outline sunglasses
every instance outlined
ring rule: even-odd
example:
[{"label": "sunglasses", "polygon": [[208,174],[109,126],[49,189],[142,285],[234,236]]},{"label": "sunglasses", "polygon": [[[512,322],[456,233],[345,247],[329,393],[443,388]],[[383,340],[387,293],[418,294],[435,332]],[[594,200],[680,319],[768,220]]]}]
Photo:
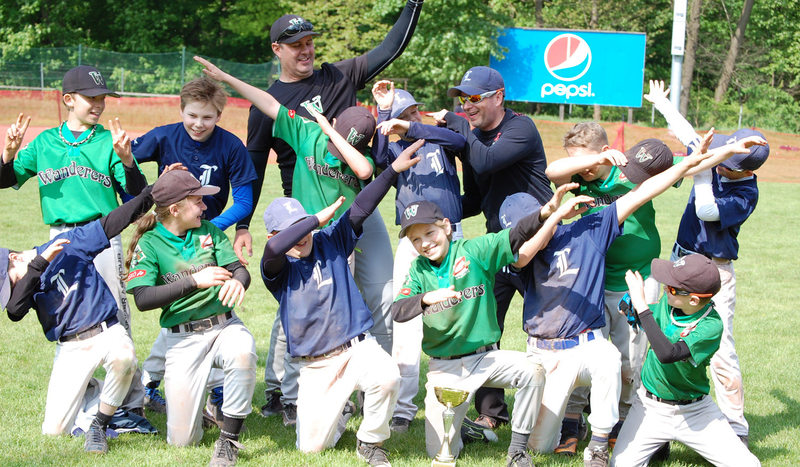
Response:
[{"label": "sunglasses", "polygon": [[468,101],[473,104],[479,103],[486,98],[494,95],[498,92],[503,90],[502,88],[500,89],[486,92],[481,94],[464,96],[458,96],[459,101],[463,105]]},{"label": "sunglasses", "polygon": [[313,26],[311,22],[305,20],[302,22],[294,23],[287,27],[279,36],[276,42],[280,42],[284,39],[291,37],[301,32],[308,31],[313,31]]},{"label": "sunglasses", "polygon": [[677,296],[685,296],[694,295],[698,297],[704,298],[713,296],[713,294],[703,293],[692,293],[684,290],[678,289],[672,286],[668,285],[664,287],[669,291],[670,294]]}]

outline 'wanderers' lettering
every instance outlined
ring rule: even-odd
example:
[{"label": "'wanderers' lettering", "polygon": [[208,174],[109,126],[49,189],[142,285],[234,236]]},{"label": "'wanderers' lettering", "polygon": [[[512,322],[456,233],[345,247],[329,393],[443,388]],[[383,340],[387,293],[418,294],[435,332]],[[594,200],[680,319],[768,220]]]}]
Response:
[{"label": "'wanderers' lettering", "polygon": [[331,167],[327,164],[322,165],[315,163],[313,156],[309,156],[304,158],[309,170],[314,172],[319,175],[342,181],[346,185],[353,188],[359,188],[359,179],[353,175],[349,175]]},{"label": "'wanderers' lettering", "polygon": [[38,177],[42,185],[46,185],[60,181],[75,176],[79,177],[100,183],[107,188],[112,188],[112,181],[111,177],[95,170],[90,167],[81,166],[77,165],[75,161],[71,161],[73,162],[68,166],[56,169],[49,168],[43,171],[38,172]]},{"label": "'wanderers' lettering", "polygon": [[453,307],[465,300],[469,300],[481,297],[485,295],[485,284],[480,284],[480,285],[468,287],[461,291],[461,298],[453,298],[431,305],[424,310],[423,315],[427,316],[438,313]]},{"label": "'wanderers' lettering", "polygon": [[604,194],[598,196],[594,198],[595,202],[595,206],[606,206],[610,205],[619,198],[624,195],[622,194],[612,196],[610,195]]},{"label": "'wanderers' lettering", "polygon": [[217,265],[214,263],[207,263],[203,264],[197,265],[192,265],[190,269],[184,271],[180,271],[179,273],[168,272],[162,275],[161,274],[161,279],[167,284],[175,282],[187,276],[191,275],[208,267],[215,266]]}]

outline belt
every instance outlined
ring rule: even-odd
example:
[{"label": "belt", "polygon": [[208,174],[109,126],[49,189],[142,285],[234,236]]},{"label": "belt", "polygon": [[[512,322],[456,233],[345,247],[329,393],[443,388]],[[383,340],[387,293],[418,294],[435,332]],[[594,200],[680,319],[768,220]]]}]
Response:
[{"label": "belt", "polygon": [[226,312],[226,313],[210,317],[176,325],[168,329],[173,333],[203,332],[215,326],[228,320],[233,316],[231,311]]},{"label": "belt", "polygon": [[706,396],[701,396],[697,398],[689,400],[673,400],[663,399],[655,395],[648,390],[645,389],[645,395],[649,398],[658,402],[664,403],[670,405],[680,406],[687,405],[701,400]]},{"label": "belt", "polygon": [[566,350],[587,342],[592,341],[599,337],[594,334],[601,331],[597,329],[585,331],[574,337],[570,338],[554,338],[550,339],[546,338],[538,338],[531,336],[528,337],[528,343],[540,349],[549,350]]},{"label": "belt", "polygon": [[499,350],[499,346],[496,342],[492,344],[480,347],[472,352],[460,355],[453,356],[437,357],[430,357],[438,360],[454,360],[495,350]]},{"label": "belt", "polygon": [[[688,249],[684,248],[676,242],[674,245],[672,252],[674,254],[678,257],[681,257],[692,254],[702,254]],[[704,255],[716,263],[721,264],[725,264],[731,262],[731,260],[726,258],[722,258],[712,257],[708,255],[703,254]]]},{"label": "belt", "polygon": [[325,358],[332,357],[336,355],[340,354],[348,349],[354,345],[366,339],[366,334],[362,333],[347,342],[328,351],[322,354],[314,356],[306,356],[300,357],[301,360],[306,361],[317,361]]},{"label": "belt", "polygon": [[94,219],[91,220],[74,223],[65,223],[53,224],[53,227],[68,227],[73,228],[81,226],[86,225],[93,221]]},{"label": "belt", "polygon": [[118,323],[118,318],[114,316],[100,323],[94,325],[83,331],[66,336],[62,336],[58,341],[61,343],[78,340],[79,341],[88,339],[97,335],[114,325]]}]

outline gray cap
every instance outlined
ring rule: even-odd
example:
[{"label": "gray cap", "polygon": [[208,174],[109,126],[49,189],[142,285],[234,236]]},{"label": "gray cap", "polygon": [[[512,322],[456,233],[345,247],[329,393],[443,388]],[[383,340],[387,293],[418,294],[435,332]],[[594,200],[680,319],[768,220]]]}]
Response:
[{"label": "gray cap", "polygon": [[8,272],[9,258],[9,250],[6,248],[0,248],[0,309],[5,309],[11,294],[11,286]]},{"label": "gray cap", "polygon": [[394,98],[391,110],[390,118],[396,118],[412,105],[422,106],[424,104],[418,103],[409,92],[401,89],[396,89],[394,93]]},{"label": "gray cap", "polygon": [[266,229],[269,233],[283,230],[295,223],[307,217],[307,213],[299,201],[293,198],[283,197],[279,197],[272,201],[265,210],[263,217]]}]

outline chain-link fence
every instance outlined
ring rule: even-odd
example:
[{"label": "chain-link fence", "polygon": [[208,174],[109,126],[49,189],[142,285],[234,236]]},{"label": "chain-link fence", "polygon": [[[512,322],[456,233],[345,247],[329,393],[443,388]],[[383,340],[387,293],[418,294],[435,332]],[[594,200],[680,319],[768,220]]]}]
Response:
[{"label": "chain-link fence", "polygon": [[[79,46],[73,47],[49,48],[34,48],[11,58],[0,61],[0,87],[8,88],[41,89],[53,88],[60,89],[63,76],[66,71],[78,65],[90,65],[99,69],[106,79],[108,88],[127,95],[148,94],[178,94],[184,83],[201,75],[201,66],[192,59],[195,53],[184,48],[180,51],[164,53],[120,53]],[[278,60],[259,64],[245,64],[212,57],[208,58],[227,72],[257,87],[265,89],[276,79],[279,72]]]}]

